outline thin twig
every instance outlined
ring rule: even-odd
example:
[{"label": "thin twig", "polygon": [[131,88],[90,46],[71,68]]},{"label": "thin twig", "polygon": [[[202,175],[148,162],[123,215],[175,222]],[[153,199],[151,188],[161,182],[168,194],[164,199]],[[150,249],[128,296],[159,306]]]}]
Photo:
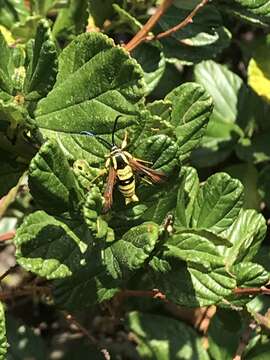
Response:
[{"label": "thin twig", "polygon": [[261,294],[270,295],[270,289],[264,286],[257,288],[235,288],[233,291],[235,295],[252,295]]},{"label": "thin twig", "polygon": [[16,265],[12,266],[0,276],[0,282],[8,275],[17,267],[18,267],[18,264],[14,264]]},{"label": "thin twig", "polygon": [[[82,324],[80,324],[78,320],[72,315],[64,311],[65,312],[63,312],[67,321],[71,324],[75,325],[81,332],[85,337],[87,337],[90,342],[91,343],[96,346],[99,347],[97,341]],[[110,360],[110,355],[107,349],[101,348],[99,350],[103,355],[105,360]]]},{"label": "thin twig", "polygon": [[160,299],[166,301],[166,295],[161,292],[157,289],[155,289],[147,291],[143,290],[123,290],[117,295],[119,298],[132,297],[150,297],[156,299]]},{"label": "thin twig", "polygon": [[155,25],[162,16],[166,11],[172,4],[174,0],[164,0],[162,4],[156,9],[155,13],[151,16],[147,22],[138,32],[125,46],[126,50],[131,51],[136,47],[142,42],[145,41],[146,38],[149,32]]},{"label": "thin twig", "polygon": [[47,295],[51,295],[51,289],[52,288],[43,286],[41,287],[26,286],[24,287],[16,288],[9,290],[0,291],[0,300],[7,300],[15,298],[13,297],[18,297],[28,295],[38,294],[42,295],[43,294]]},{"label": "thin twig", "polygon": [[201,8],[202,8],[210,1],[208,0],[202,0],[191,12],[184,20],[175,26],[167,30],[156,35],[150,36],[149,35],[146,39],[147,41],[156,40],[166,37],[167,37],[176,32],[182,29],[188,25],[189,24],[193,22],[193,18]]},{"label": "thin twig", "polygon": [[11,231],[7,232],[3,234],[0,235],[0,242],[2,242],[10,240],[15,237],[16,232],[14,231]]}]

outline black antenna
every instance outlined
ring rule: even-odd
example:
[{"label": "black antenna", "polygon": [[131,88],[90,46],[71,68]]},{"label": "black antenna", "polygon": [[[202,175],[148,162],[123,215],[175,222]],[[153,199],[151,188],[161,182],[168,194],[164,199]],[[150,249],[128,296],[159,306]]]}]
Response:
[{"label": "black antenna", "polygon": [[112,144],[111,144],[106,140],[92,132],[84,131],[80,132],[81,135],[85,135],[95,137],[110,149],[112,148]]},{"label": "black antenna", "polygon": [[112,134],[112,145],[115,146],[114,135],[116,130],[117,124],[118,119],[121,117],[122,117],[122,115],[118,115],[115,120],[113,129]]}]

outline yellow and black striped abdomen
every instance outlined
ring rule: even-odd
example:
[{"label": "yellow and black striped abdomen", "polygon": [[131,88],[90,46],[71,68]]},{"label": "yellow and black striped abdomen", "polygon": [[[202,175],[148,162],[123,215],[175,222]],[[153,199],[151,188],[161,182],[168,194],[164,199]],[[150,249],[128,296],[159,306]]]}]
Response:
[{"label": "yellow and black striped abdomen", "polygon": [[138,201],[138,199],[136,195],[135,194],[135,178],[132,169],[129,165],[126,165],[125,167],[121,169],[117,169],[118,185],[120,191],[123,195],[125,198],[126,205],[127,204],[134,201]]}]

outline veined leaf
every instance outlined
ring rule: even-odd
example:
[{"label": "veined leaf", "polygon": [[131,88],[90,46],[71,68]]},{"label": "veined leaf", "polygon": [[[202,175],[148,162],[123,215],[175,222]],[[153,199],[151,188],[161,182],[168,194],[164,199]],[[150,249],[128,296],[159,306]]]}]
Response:
[{"label": "veined leaf", "polygon": [[207,179],[207,181],[202,186],[199,192],[194,205],[194,211],[192,217],[192,227],[199,228],[205,228],[218,234],[221,233],[234,223],[240,211],[243,204],[243,187],[239,180],[233,179],[226,173],[216,173]]},{"label": "veined leaf", "polygon": [[62,214],[68,211],[77,211],[80,205],[80,201],[83,199],[74,174],[71,169],[65,156],[56,142],[52,141],[47,141],[41,148],[35,157],[31,160],[29,171],[29,183],[31,192],[38,204],[39,204],[47,211],[54,214]]},{"label": "veined leaf", "polygon": [[172,103],[171,123],[174,129],[177,140],[177,145],[179,146],[181,154],[179,160],[184,161],[188,159],[191,153],[199,144],[204,133],[211,114],[213,105],[212,100],[208,93],[199,85],[194,83],[185,83],[175,89],[166,96],[165,100],[171,101]]},{"label": "veined leaf", "polygon": [[137,349],[141,358],[150,358],[158,360],[168,360],[172,359],[179,360],[209,360],[207,353],[202,345],[202,341],[191,327],[181,322],[171,318],[163,316],[136,312],[135,311],[128,314],[127,324],[130,330],[135,334],[138,341]]},{"label": "veined leaf", "polygon": [[14,67],[11,50],[9,48],[4,37],[0,31],[0,54],[1,52],[0,61],[0,89],[10,94],[12,93],[13,86],[12,77],[14,71]]},{"label": "veined leaf", "polygon": [[85,225],[77,221],[66,221],[52,217],[43,211],[38,211],[25,218],[24,222],[17,231],[15,239],[17,261],[26,269],[48,279],[62,278],[69,277],[83,266],[81,262],[83,255],[87,248],[88,244],[92,243],[92,238],[88,230]]},{"label": "veined leaf", "polygon": [[95,138],[77,135],[71,137],[69,133],[79,134],[84,130],[92,131],[101,135],[111,135],[114,121],[117,115],[122,114],[123,118],[119,119],[118,126],[118,131],[136,122],[139,117],[139,107],[136,103],[143,97],[144,89],[143,74],[139,66],[122,48],[114,46],[112,41],[105,36],[98,33],[87,33],[79,36],[62,52],[59,58],[59,72],[55,86],[45,99],[41,100],[38,104],[36,112],[37,123],[45,135],[49,137],[56,137],[61,146],[70,157],[85,159],[91,164],[97,164],[104,160],[105,148]]}]

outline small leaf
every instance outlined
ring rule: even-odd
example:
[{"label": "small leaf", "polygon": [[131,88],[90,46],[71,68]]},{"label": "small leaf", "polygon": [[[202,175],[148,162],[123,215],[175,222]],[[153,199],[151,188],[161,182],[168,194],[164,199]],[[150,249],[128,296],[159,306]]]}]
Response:
[{"label": "small leaf", "polygon": [[250,262],[242,262],[244,263],[239,263],[235,265],[232,267],[232,271],[236,277],[237,279],[237,286],[240,287],[259,287],[265,285],[269,280],[269,274],[261,265]]},{"label": "small leaf", "polygon": [[195,200],[198,194],[199,190],[199,178],[197,172],[194,168],[190,167],[182,167],[180,175],[181,175],[180,186],[178,191],[177,200],[177,204],[175,213],[174,226],[182,228],[189,228],[193,210]]},{"label": "small leaf", "polygon": [[75,177],[69,166],[67,159],[56,142],[52,141],[47,141],[41,148],[37,155],[31,161],[29,169],[29,183],[31,192],[35,199],[44,209],[53,214],[61,214],[67,211],[71,211],[78,210],[79,203],[82,198],[80,194],[77,182]]},{"label": "small leaf", "polygon": [[265,220],[262,215],[253,210],[241,210],[237,219],[229,228],[224,230],[223,234],[221,235],[225,237],[234,245],[230,248],[221,250],[221,254],[223,255],[226,260],[226,266],[229,268],[232,264],[236,264],[242,262],[246,262],[252,260],[258,250],[265,235],[266,227]]},{"label": "small leaf", "polygon": [[127,324],[130,330],[135,334],[138,341],[137,350],[139,354],[140,358],[146,359],[167,360],[173,359],[178,360],[209,360],[206,350],[203,347],[201,338],[196,333],[193,329],[184,323],[168,317],[164,316],[143,313],[135,312],[135,311],[128,314]]},{"label": "small leaf", "polygon": [[81,267],[80,262],[82,257],[82,253],[86,251],[88,245],[80,239],[90,243],[92,239],[85,226],[78,222],[73,221],[64,221],[53,217],[47,214],[43,211],[37,211],[27,217],[17,231],[15,239],[17,260],[25,269],[48,279],[62,278],[70,276]]},{"label": "small leaf", "polygon": [[14,70],[14,65],[12,59],[11,51],[8,46],[4,37],[0,31],[0,51],[1,55],[0,60],[0,89],[10,94],[12,93],[13,85],[12,81],[12,77]]},{"label": "small leaf", "polygon": [[147,222],[143,224],[132,228],[128,232],[124,234],[122,238],[113,244],[106,252],[107,259],[106,260],[108,268],[113,278],[126,279],[135,271],[141,268],[149,257],[155,246],[158,240],[159,234],[159,229],[158,225],[152,222]]},{"label": "small leaf", "polygon": [[30,60],[29,66],[27,68],[26,80],[24,85],[24,89],[29,98],[34,95],[28,94],[33,92],[37,92],[39,97],[44,96],[50,91],[54,84],[56,76],[57,68],[57,57],[56,48],[51,38],[49,23],[45,19],[39,22],[36,32],[35,40],[32,45],[32,56]]},{"label": "small leaf", "polygon": [[225,173],[216,173],[207,179],[201,188],[196,199],[194,206],[194,212],[192,218],[192,227],[199,228],[204,228],[212,231],[218,234],[227,229],[236,219],[240,211],[243,204],[243,187],[239,180],[234,179]]},{"label": "small leaf", "polygon": [[212,111],[212,99],[204,89],[200,85],[193,83],[185,83],[172,91],[166,96],[165,100],[168,100],[172,102],[171,123],[175,129],[175,134],[177,138],[177,143],[181,152],[180,160],[184,161],[188,159],[191,152],[198,146],[205,131],[205,129]]},{"label": "small leaf", "polygon": [[0,303],[0,360],[5,360],[6,358],[7,349],[8,345],[6,335],[6,327],[5,314],[4,307],[2,303]]}]

